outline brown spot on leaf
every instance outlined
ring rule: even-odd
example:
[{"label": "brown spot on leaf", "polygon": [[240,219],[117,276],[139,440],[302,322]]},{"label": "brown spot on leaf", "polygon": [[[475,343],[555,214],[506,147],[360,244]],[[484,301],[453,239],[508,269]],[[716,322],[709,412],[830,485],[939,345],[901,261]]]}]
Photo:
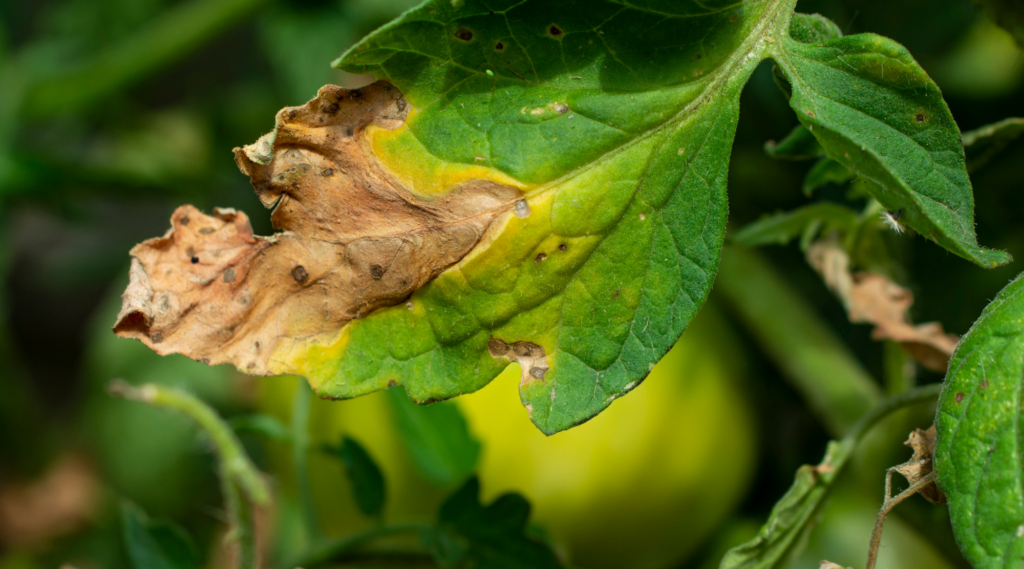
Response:
[{"label": "brown spot on leaf", "polygon": [[455,33],[455,37],[460,40],[467,42],[471,41],[473,39],[474,35],[472,31],[466,28],[459,28]]},{"label": "brown spot on leaf", "polygon": [[957,404],[963,403],[962,402],[964,398],[964,393],[962,392],[959,392],[955,393],[955,400]]},{"label": "brown spot on leaf", "polygon": [[813,111],[807,111],[806,113],[808,117],[813,118],[817,117]]},{"label": "brown spot on leaf", "polygon": [[558,250],[562,252],[565,252],[567,249],[567,244],[563,243],[558,245]]},{"label": "brown spot on leaf", "polygon": [[535,263],[539,263],[543,261],[548,257],[545,253],[541,252],[534,259]]},{"label": "brown spot on leaf", "polygon": [[980,384],[980,388],[982,389],[986,389],[988,387],[988,383],[987,379],[983,379]]},{"label": "brown spot on leaf", "polygon": [[228,268],[223,274],[223,282],[228,283],[234,282],[236,278],[236,272],[234,268]]},{"label": "brown spot on leaf", "polygon": [[544,378],[549,368],[544,348],[534,343],[526,341],[519,341],[509,344],[499,338],[491,338],[488,342],[488,350],[491,356],[495,358],[504,357],[513,362],[519,363],[521,370],[521,385],[533,380],[539,380]]},{"label": "brown spot on leaf", "polygon": [[505,47],[503,43],[503,42],[498,41],[495,45],[495,50],[500,51],[504,50]]},{"label": "brown spot on leaf", "polygon": [[188,216],[183,216],[179,219],[179,223],[184,226],[187,226],[190,222],[190,218],[189,220]]},{"label": "brown spot on leaf", "polygon": [[925,121],[927,117],[926,116],[926,115],[922,113],[918,113],[915,117],[916,122],[921,123]]},{"label": "brown spot on leaf", "polygon": [[370,266],[370,272],[371,276],[374,280],[378,280],[382,279],[385,273],[385,269],[380,265],[375,264]]},{"label": "brown spot on leaf", "polygon": [[[251,180],[259,201],[272,210],[271,220],[278,233],[269,238],[254,236],[247,215],[228,209],[214,209],[210,216],[189,205],[174,211],[170,232],[133,247],[129,286],[113,330],[120,336],[139,339],[160,354],[182,353],[194,359],[208,359],[212,365],[230,363],[247,372],[264,375],[288,372],[271,370],[271,357],[283,342],[330,340],[345,323],[385,306],[406,302],[411,294],[468,253],[497,216],[505,214],[521,194],[517,189],[486,180],[471,180],[428,200],[407,190],[361,139],[367,124],[390,131],[403,126],[408,108],[400,92],[383,80],[357,91],[327,85],[308,104],[279,111],[274,132],[235,152],[236,164]],[[246,287],[240,291],[226,281],[229,267]],[[388,267],[377,279],[372,266]],[[214,228],[214,233],[199,233],[198,227]],[[263,347],[257,352],[252,348],[257,340]],[[337,113],[324,112],[337,103]]]},{"label": "brown spot on leaf", "polygon": [[209,227],[205,227],[200,229],[199,228],[199,233],[204,235],[208,235],[214,232],[216,230],[214,229]]},{"label": "brown spot on leaf", "polygon": [[560,38],[564,33],[562,29],[556,24],[551,24],[548,29],[548,33],[551,37]]}]

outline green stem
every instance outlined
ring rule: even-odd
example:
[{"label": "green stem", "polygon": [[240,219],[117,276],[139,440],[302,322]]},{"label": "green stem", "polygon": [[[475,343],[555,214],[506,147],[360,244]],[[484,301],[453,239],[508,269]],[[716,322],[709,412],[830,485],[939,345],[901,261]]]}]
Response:
[{"label": "green stem", "polygon": [[309,477],[308,460],[308,453],[310,445],[309,434],[309,423],[313,392],[305,379],[298,377],[297,381],[292,410],[291,423],[291,434],[293,457],[301,511],[307,534],[310,543],[316,543],[322,536]]},{"label": "green stem", "polygon": [[295,560],[288,563],[286,567],[303,567],[308,568],[339,561],[346,556],[354,553],[361,547],[378,539],[428,530],[433,525],[424,523],[405,523],[378,526],[367,531],[342,538],[323,542],[309,548]]},{"label": "green stem", "polygon": [[62,76],[41,80],[31,87],[25,105],[25,113],[39,117],[71,112],[95,102],[114,91],[181,57],[252,12],[266,0],[192,0],[167,10],[161,17],[130,36],[108,47],[87,63]]},{"label": "green stem", "polygon": [[196,397],[182,390],[151,384],[136,387],[121,381],[114,381],[109,388],[110,393],[124,398],[178,411],[197,423],[210,439],[220,460],[220,478],[231,525],[229,539],[238,540],[238,569],[258,569],[258,556],[255,534],[253,503],[262,506],[269,505],[270,492],[262,475],[251,461],[234,432],[213,409]]},{"label": "green stem", "polygon": [[757,253],[748,249],[730,246],[723,250],[716,287],[722,292],[736,315],[745,325],[769,358],[773,360],[783,374],[804,397],[815,414],[836,438],[847,434],[857,421],[882,398],[877,384],[843,343],[806,302],[771,265]]},{"label": "green stem", "polygon": [[938,383],[912,388],[885,399],[866,414],[853,426],[846,438],[849,441],[856,443],[877,423],[892,413],[904,407],[937,398],[944,384]]}]

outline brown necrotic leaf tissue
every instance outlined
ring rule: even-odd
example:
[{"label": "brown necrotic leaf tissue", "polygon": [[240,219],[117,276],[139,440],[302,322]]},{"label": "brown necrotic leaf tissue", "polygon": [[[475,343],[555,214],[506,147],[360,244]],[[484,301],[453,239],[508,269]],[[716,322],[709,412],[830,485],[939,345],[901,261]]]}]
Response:
[{"label": "brown necrotic leaf tissue", "polygon": [[234,151],[238,167],[249,177],[262,204],[273,209],[271,220],[279,232],[270,237],[254,236],[245,213],[216,208],[211,217],[190,206],[179,207],[171,217],[171,229],[162,237],[147,240],[132,249],[130,280],[114,329],[119,336],[139,339],[160,354],[180,353],[209,364],[230,363],[250,374],[286,373],[288,369],[274,365],[273,354],[283,343],[331,337],[348,322],[382,306],[396,304],[464,256],[476,245],[495,216],[510,209],[521,194],[516,188],[485,180],[470,180],[437,196],[419,195],[402,185],[372,152],[363,134],[369,125],[389,130],[401,127],[409,110],[401,92],[383,80],[356,91],[327,85],[305,106],[284,109],[277,114],[275,129],[252,145]]}]

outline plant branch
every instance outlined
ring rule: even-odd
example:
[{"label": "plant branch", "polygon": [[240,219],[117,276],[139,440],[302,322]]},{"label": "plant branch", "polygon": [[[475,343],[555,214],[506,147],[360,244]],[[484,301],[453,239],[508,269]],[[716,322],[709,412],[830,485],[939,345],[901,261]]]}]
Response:
[{"label": "plant branch", "polygon": [[891,470],[887,472],[886,489],[886,498],[877,516],[870,543],[866,569],[874,569],[877,561],[877,556],[882,534],[883,525],[888,514],[893,508],[935,480],[936,473],[933,471],[915,482],[901,493],[894,497],[889,496],[891,485]]},{"label": "plant branch", "polygon": [[317,515],[310,481],[308,465],[308,453],[310,445],[309,436],[309,423],[313,392],[305,379],[298,377],[293,402],[290,428],[291,432],[293,459],[300,503],[301,512],[309,543],[314,543],[323,538]]},{"label": "plant branch", "polygon": [[182,390],[151,384],[135,387],[121,380],[110,383],[109,391],[112,395],[178,411],[197,423],[210,439],[220,460],[220,477],[231,526],[227,539],[238,541],[238,569],[257,569],[258,563],[253,504],[264,506],[269,505],[270,495],[266,482],[246,453],[240,442],[228,424],[223,421],[213,409],[196,397]]},{"label": "plant branch", "polygon": [[[355,555],[361,547],[378,539],[407,534],[421,532],[430,528],[432,524],[422,523],[408,523],[402,524],[381,525],[360,533],[333,540],[326,540],[316,545],[310,547],[296,559],[288,563],[285,567],[289,569],[295,567],[309,568],[340,560]],[[378,552],[387,555],[388,551]]]},{"label": "plant branch", "polygon": [[773,360],[783,374],[804,397],[815,414],[835,437],[846,435],[862,416],[881,400],[881,393],[877,384],[843,343],[775,269],[759,254],[749,249],[731,246],[724,248],[716,286],[723,293],[734,312],[745,325],[769,358]]}]

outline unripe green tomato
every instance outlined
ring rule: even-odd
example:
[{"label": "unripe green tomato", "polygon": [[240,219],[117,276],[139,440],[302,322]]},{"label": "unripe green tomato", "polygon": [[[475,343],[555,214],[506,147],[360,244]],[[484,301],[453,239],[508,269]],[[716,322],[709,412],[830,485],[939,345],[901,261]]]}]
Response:
[{"label": "unripe green tomato", "polygon": [[[590,421],[548,438],[533,426],[518,398],[519,366],[513,365],[483,390],[455,399],[483,448],[478,469],[485,503],[510,490],[524,494],[533,506],[532,522],[539,525],[577,567],[665,568],[693,553],[743,497],[754,466],[755,447],[752,417],[737,376],[743,372],[742,357],[726,324],[713,314],[702,315],[642,384]],[[360,440],[381,465],[387,479],[389,519],[403,519],[430,514],[442,496],[417,474],[401,444],[385,398],[378,394],[342,403],[317,402],[313,426],[318,437],[335,440],[344,432]],[[331,533],[351,525],[340,518],[357,515],[336,473],[327,480],[313,480],[320,504],[329,499]],[[286,392],[273,396],[279,404],[290,398]]]}]

